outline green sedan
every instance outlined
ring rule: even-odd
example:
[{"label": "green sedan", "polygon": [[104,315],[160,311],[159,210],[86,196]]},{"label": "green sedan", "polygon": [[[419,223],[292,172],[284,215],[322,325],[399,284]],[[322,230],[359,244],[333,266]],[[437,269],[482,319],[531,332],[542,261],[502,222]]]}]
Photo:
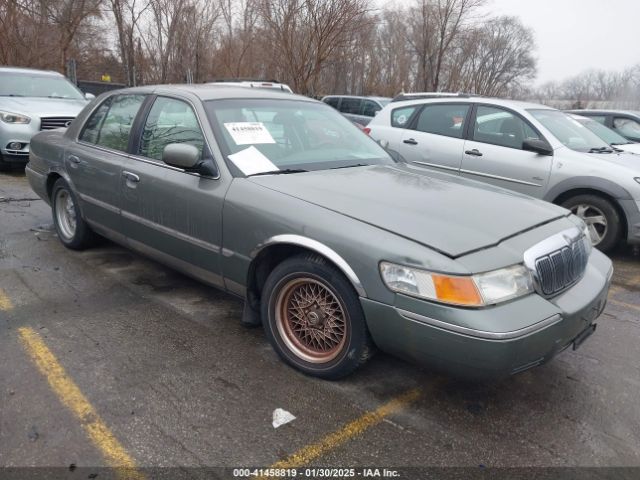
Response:
[{"label": "green sedan", "polygon": [[104,94],[87,106],[68,129],[43,132],[33,137],[27,173],[32,189],[51,205],[55,227],[61,242],[70,249],[88,248],[98,234],[244,299],[243,323],[263,326],[268,340],[284,361],[308,375],[331,379],[347,375],[366,362],[376,348],[454,375],[477,379],[502,378],[542,364],[567,347],[576,348],[596,330],[595,321],[604,309],[613,270],[610,259],[590,246],[583,221],[563,208],[498,188],[399,162],[329,106],[301,96],[225,85],[173,86],[131,88]]}]

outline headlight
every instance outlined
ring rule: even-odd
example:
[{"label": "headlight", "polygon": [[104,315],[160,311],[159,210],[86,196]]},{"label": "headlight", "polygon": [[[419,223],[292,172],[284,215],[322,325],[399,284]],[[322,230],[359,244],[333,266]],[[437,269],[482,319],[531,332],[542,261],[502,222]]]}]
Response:
[{"label": "headlight", "polygon": [[589,231],[589,227],[583,219],[579,217],[575,217],[579,219],[580,223],[580,227],[584,236],[583,238],[585,245],[586,251],[588,257],[590,255],[593,248],[593,245],[591,239],[591,235]]},{"label": "headlight", "polygon": [[461,306],[480,307],[499,303],[534,292],[532,277],[528,269],[522,265],[517,265],[485,273],[466,276],[441,274],[381,261],[380,270],[384,282],[391,291],[438,302]]},{"label": "headlight", "polygon": [[30,123],[31,118],[23,115],[8,112],[0,111],[0,118],[3,122],[13,124],[26,124]]}]

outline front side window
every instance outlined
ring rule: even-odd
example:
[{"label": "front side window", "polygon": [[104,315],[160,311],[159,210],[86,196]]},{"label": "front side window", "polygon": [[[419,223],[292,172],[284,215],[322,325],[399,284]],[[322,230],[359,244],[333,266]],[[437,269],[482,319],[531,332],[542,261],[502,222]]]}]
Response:
[{"label": "front side window", "polygon": [[626,137],[636,139],[640,139],[640,123],[632,119],[626,118],[618,117],[613,119],[613,124],[614,128],[622,135]]},{"label": "front side window", "polygon": [[416,130],[429,133],[457,138],[462,138],[466,119],[469,108],[469,104],[459,104],[450,104],[428,105],[420,112],[416,126]]},{"label": "front side window", "polygon": [[146,120],[138,153],[143,156],[161,161],[164,149],[170,143],[187,143],[197,147],[201,155],[204,147],[204,137],[195,114],[190,105],[183,101],[166,97],[157,97],[148,115]]},{"label": "front side window", "polygon": [[508,111],[498,108],[483,106],[478,106],[477,109],[472,138],[474,141],[518,149],[522,149],[523,143],[527,139],[539,139],[533,128],[518,116]]},{"label": "front side window", "polygon": [[419,107],[417,104],[412,106],[399,108],[392,111],[391,114],[391,126],[398,128],[407,128],[411,118],[415,112]]},{"label": "front side window", "polygon": [[340,112],[348,114],[360,114],[362,100],[358,98],[343,97],[340,106]]},{"label": "front side window", "polygon": [[533,109],[528,112],[557,138],[563,144],[569,148],[577,151],[597,153],[611,151],[610,146],[603,140],[581,123],[563,112],[557,110],[545,109]]},{"label": "front side window", "polygon": [[110,107],[103,121],[95,143],[101,146],[120,151],[126,152],[128,147],[129,137],[134,120],[145,98],[145,95],[118,95],[112,98]]},{"label": "front side window", "polygon": [[351,122],[329,106],[319,103],[295,100],[251,99],[205,101],[205,109],[219,143],[229,162],[247,176],[262,171],[293,169],[314,170],[377,164],[394,164],[393,160],[377,143],[357,129]]}]

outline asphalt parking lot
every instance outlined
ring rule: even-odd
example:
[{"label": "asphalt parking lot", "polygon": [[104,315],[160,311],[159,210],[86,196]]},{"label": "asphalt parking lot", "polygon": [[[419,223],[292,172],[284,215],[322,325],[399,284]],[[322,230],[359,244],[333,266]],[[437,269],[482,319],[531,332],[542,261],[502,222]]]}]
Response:
[{"label": "asphalt parking lot", "polygon": [[[124,464],[131,467],[302,467],[309,466],[348,467],[459,467],[640,466],[640,258],[628,247],[615,253],[614,286],[595,335],[576,351],[567,350],[552,362],[497,384],[471,385],[443,377],[380,353],[364,369],[339,382],[328,382],[306,377],[283,364],[268,345],[261,329],[247,329],[240,325],[241,302],[107,241],[83,253],[66,250],[53,235],[49,207],[30,190],[23,172],[0,173],[0,467],[91,467]],[[297,418],[276,429],[272,426],[272,413],[280,407]]]}]

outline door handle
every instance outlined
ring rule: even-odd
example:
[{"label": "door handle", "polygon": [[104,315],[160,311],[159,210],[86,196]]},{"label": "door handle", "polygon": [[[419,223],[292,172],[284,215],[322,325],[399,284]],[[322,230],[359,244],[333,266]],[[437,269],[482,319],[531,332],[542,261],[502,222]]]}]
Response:
[{"label": "door handle", "polygon": [[472,149],[474,150],[469,150],[465,151],[465,154],[473,156],[475,156],[480,157],[484,155],[478,150],[476,149]]},{"label": "door handle", "polygon": [[69,161],[76,165],[81,163],[81,161],[78,156],[73,155],[69,155],[68,158]]},{"label": "door handle", "polygon": [[122,174],[126,179],[129,182],[137,183],[140,181],[140,177],[137,175],[130,172],[124,171],[123,170]]},{"label": "door handle", "polygon": [[403,140],[403,143],[411,145],[417,145],[418,143],[417,141],[412,138],[405,140]]}]

